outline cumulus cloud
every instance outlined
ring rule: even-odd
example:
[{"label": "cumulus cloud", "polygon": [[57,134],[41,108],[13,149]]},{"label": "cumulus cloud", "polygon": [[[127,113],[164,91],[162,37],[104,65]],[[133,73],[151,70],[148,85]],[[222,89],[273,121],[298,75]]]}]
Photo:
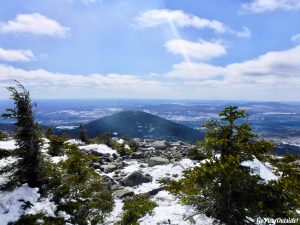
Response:
[{"label": "cumulus cloud", "polygon": [[35,57],[31,50],[22,50],[20,49],[16,50],[12,50],[0,48],[0,60],[8,62],[27,62],[31,61]]},{"label": "cumulus cloud", "polygon": [[42,35],[56,37],[64,37],[68,36],[70,29],[61,25],[56,21],[46,17],[38,13],[34,13],[30,14],[18,14],[14,20],[12,20],[5,22],[0,22],[0,33],[22,33],[27,34]]},{"label": "cumulus cloud", "polygon": [[218,42],[209,42],[202,40],[197,41],[199,42],[193,42],[181,39],[175,39],[168,41],[165,45],[165,46],[170,53],[175,54],[180,54],[184,56],[184,57],[202,60],[205,60],[220,56],[226,54],[226,49],[224,45],[222,43]]},{"label": "cumulus cloud", "polygon": [[274,11],[279,9],[289,11],[295,11],[300,9],[300,1],[298,0],[254,0],[251,2],[242,4],[242,10],[240,11],[244,12],[261,13],[269,11]]},{"label": "cumulus cloud", "polygon": [[264,84],[268,85],[287,84],[300,84],[300,66],[299,62],[300,52],[300,45],[287,50],[269,52],[254,59],[245,61],[240,63],[234,63],[221,67],[203,63],[181,63],[173,66],[173,70],[167,73],[166,76],[180,78],[186,80],[216,80],[218,83],[227,81],[231,84],[239,83],[242,84]]},{"label": "cumulus cloud", "polygon": [[153,27],[164,24],[173,23],[178,27],[193,27],[199,29],[211,29],[217,32],[222,33],[226,31],[226,29],[223,23],[216,20],[211,20],[188,14],[181,10],[156,9],[152,10],[149,10],[142,13],[137,17],[135,18],[136,26],[144,28]]},{"label": "cumulus cloud", "polygon": [[40,97],[49,97],[48,89],[55,89],[54,95],[60,97],[82,98],[83,97],[93,97],[97,98],[102,97],[118,97],[122,96],[131,97],[155,97],[155,95],[161,95],[161,93],[168,93],[168,87],[159,81],[147,78],[143,79],[133,75],[119,74],[109,74],[105,75],[99,74],[92,74],[88,75],[74,74],[54,73],[42,69],[36,70],[26,70],[3,64],[0,64],[0,80],[1,86],[6,86],[11,84],[13,80],[17,80],[27,86],[32,87],[36,90],[41,89],[43,90]]}]

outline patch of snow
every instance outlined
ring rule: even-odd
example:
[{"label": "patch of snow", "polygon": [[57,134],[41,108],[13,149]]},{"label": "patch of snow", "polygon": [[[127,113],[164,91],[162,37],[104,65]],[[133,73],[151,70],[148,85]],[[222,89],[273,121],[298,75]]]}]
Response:
[{"label": "patch of snow", "polygon": [[[196,166],[200,164],[192,160],[188,159],[182,159],[182,160],[173,164],[162,165],[158,165],[153,167],[148,167],[147,164],[142,164],[146,166],[145,168],[140,168],[141,164],[136,161],[126,161],[129,165],[122,170],[125,174],[129,174],[135,171],[141,171],[142,173],[151,175],[153,179],[152,182],[147,183],[143,183],[140,185],[135,187],[129,188],[137,194],[147,192],[160,187],[160,185],[158,181],[163,178],[169,177],[174,180],[178,180],[182,178],[183,172],[185,170]],[[113,176],[113,173],[109,175]]]},{"label": "patch of snow", "polygon": [[85,143],[77,139],[70,139],[67,141],[63,143],[68,144],[73,145],[71,144],[80,145],[84,145]]},{"label": "patch of snow", "polygon": [[52,159],[50,159],[52,163],[55,163],[56,164],[60,162],[61,161],[63,161],[69,158],[68,157],[67,155],[62,155],[64,156],[55,156],[50,158]]},{"label": "patch of snow", "polygon": [[114,224],[119,218],[120,220],[123,210],[123,208],[122,210],[124,204],[123,204],[122,200],[118,199],[115,200],[115,204],[114,208],[110,214],[105,220],[104,224],[106,225],[110,224]]},{"label": "patch of snow", "polygon": [[137,222],[142,225],[151,225],[164,224],[193,225],[191,224],[211,225],[213,224],[213,220],[209,218],[202,214],[192,216],[195,211],[194,207],[190,206],[183,205],[177,200],[175,196],[166,191],[162,191],[155,195],[152,200],[157,203],[157,207],[155,208],[151,214],[146,215]]},{"label": "patch of snow", "polygon": [[86,151],[90,151],[92,150],[97,152],[100,153],[104,154],[109,153],[110,155],[115,154],[117,154],[117,151],[112,149],[106,145],[104,144],[89,144],[91,145],[81,146],[79,148]]},{"label": "patch of snow", "polygon": [[9,157],[4,158],[0,160],[0,168],[3,168],[16,162],[17,162],[18,158],[16,157],[9,156]]},{"label": "patch of snow", "polygon": [[[56,207],[53,202],[51,202],[47,199],[42,199],[39,201],[40,194],[38,192],[38,188],[30,188],[26,183],[20,187],[15,188],[12,192],[5,191],[0,193],[0,216],[1,220],[0,223],[4,225],[10,222],[17,221],[21,215],[26,214],[31,214],[44,213],[50,216],[54,216],[54,211]],[[28,202],[34,206],[26,209],[23,208],[24,202]]]},{"label": "patch of snow", "polygon": [[124,139],[118,139],[115,141],[119,144],[123,144],[124,143]]},{"label": "patch of snow", "polygon": [[253,160],[250,160],[242,162],[241,165],[246,167],[250,167],[251,174],[255,175],[259,175],[260,177],[266,181],[274,180],[278,180],[278,177],[272,172],[273,168],[271,164],[266,163],[264,164],[260,161],[258,159],[254,158]]},{"label": "patch of snow", "polygon": [[0,141],[0,149],[11,150],[13,150],[17,148],[17,146],[15,140],[11,140],[7,141]]}]

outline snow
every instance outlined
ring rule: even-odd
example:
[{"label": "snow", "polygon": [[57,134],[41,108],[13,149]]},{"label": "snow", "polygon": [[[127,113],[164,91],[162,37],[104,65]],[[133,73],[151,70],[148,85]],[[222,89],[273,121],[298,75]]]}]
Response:
[{"label": "snow", "polygon": [[252,175],[258,175],[267,182],[271,180],[278,180],[278,177],[272,172],[273,168],[272,168],[271,164],[267,163],[264,164],[260,161],[254,157],[254,158],[255,159],[242,162],[241,165],[246,167],[250,167],[250,171]]},{"label": "snow", "polygon": [[73,145],[71,144],[80,145],[84,145],[85,143],[77,139],[71,139],[67,141],[66,140],[65,144],[68,144]]},{"label": "snow", "polygon": [[8,141],[0,141],[0,149],[11,150],[13,150],[17,148],[15,140],[10,140]]},{"label": "snow", "polygon": [[115,200],[115,204],[114,208],[107,218],[106,218],[104,223],[105,225],[108,224],[114,224],[119,218],[120,220],[120,215],[121,215],[123,211],[122,209],[124,204],[123,204],[122,200],[118,199]]},{"label": "snow", "polygon": [[18,158],[16,157],[9,156],[9,157],[4,158],[0,160],[0,168],[3,168],[16,162],[17,162]]},{"label": "snow", "polygon": [[[161,165],[153,166],[155,167],[150,167],[140,168],[140,164],[135,161],[131,162],[129,166],[125,167],[122,171],[127,174],[138,170],[145,174],[149,174],[153,177],[153,181],[148,183],[144,183],[136,187],[131,188],[136,194],[148,192],[152,190],[160,187],[160,185],[158,181],[163,178],[169,177],[174,180],[178,180],[182,178],[183,172],[185,170],[196,166],[199,165],[199,164],[192,160],[188,159],[182,159],[182,160],[173,164]],[[173,175],[175,176],[177,177],[173,177]]]},{"label": "snow", "polygon": [[56,164],[60,162],[61,161],[63,161],[69,158],[68,157],[67,155],[62,155],[64,156],[55,156],[50,158],[52,159],[50,159],[52,163],[55,163]]},{"label": "snow", "polygon": [[[38,188],[30,188],[26,183],[20,187],[15,188],[13,191],[9,192],[5,191],[0,193],[0,225],[5,225],[9,222],[17,221],[21,215],[26,214],[31,214],[44,213],[50,216],[54,216],[54,211],[56,207],[54,204],[47,199],[42,199],[39,201],[40,194],[38,192]],[[24,202],[28,201],[33,205],[31,208],[23,209]]]},{"label": "snow", "polygon": [[107,154],[107,153],[111,155],[113,154],[117,154],[117,151],[112,149],[106,145],[104,144],[92,144],[88,145],[79,147],[81,149],[86,151],[90,151],[92,150],[99,153],[103,154]]},{"label": "snow", "polygon": [[213,220],[209,218],[202,214],[197,215],[193,216],[192,215],[195,211],[193,207],[191,206],[182,205],[173,195],[166,191],[161,191],[152,199],[156,202],[158,206],[154,209],[152,213],[144,216],[143,218],[139,219],[139,224],[144,225],[170,224],[191,225],[191,224],[208,225],[213,225]]}]

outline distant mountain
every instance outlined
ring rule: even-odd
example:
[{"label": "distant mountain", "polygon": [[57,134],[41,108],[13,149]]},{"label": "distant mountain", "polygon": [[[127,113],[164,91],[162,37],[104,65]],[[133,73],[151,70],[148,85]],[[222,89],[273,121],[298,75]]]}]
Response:
[{"label": "distant mountain", "polygon": [[[176,123],[151,114],[140,111],[124,111],[108,116],[104,117],[86,124],[84,127],[88,136],[91,137],[95,137],[105,132],[114,132],[118,133],[118,136],[124,136],[142,138],[164,139],[167,140],[180,140],[193,143],[201,139],[204,137],[203,133],[197,130],[188,127],[181,124]],[[68,132],[75,134],[79,132],[77,127],[77,129]]]}]

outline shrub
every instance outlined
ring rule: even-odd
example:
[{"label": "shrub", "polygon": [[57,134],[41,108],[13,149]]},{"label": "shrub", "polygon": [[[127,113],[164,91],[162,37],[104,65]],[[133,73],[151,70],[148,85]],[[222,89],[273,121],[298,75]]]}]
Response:
[{"label": "shrub", "polygon": [[8,137],[8,135],[4,132],[0,130],[0,141],[3,141],[7,139]]},{"label": "shrub", "polygon": [[50,146],[48,150],[48,153],[52,156],[58,156],[62,154],[63,152],[64,143],[67,139],[66,136],[62,135],[58,136],[54,135],[51,135],[48,137],[50,142]]},{"label": "shrub", "polygon": [[15,222],[11,222],[7,224],[9,225],[48,225],[65,225],[64,220],[63,218],[55,217],[49,217],[43,214],[39,213],[39,214],[30,215],[32,214],[24,215],[23,215]]},{"label": "shrub", "polygon": [[150,200],[147,196],[141,194],[139,195],[135,195],[130,199],[124,201],[124,204],[123,208],[124,212],[121,220],[121,224],[124,225],[138,225],[138,219],[144,217],[147,213],[151,213],[156,206],[156,203]]},{"label": "shrub", "polygon": [[196,147],[192,147],[194,148],[189,149],[187,153],[188,157],[193,160],[199,160],[199,161],[207,158],[207,155],[202,151],[198,148]]}]

